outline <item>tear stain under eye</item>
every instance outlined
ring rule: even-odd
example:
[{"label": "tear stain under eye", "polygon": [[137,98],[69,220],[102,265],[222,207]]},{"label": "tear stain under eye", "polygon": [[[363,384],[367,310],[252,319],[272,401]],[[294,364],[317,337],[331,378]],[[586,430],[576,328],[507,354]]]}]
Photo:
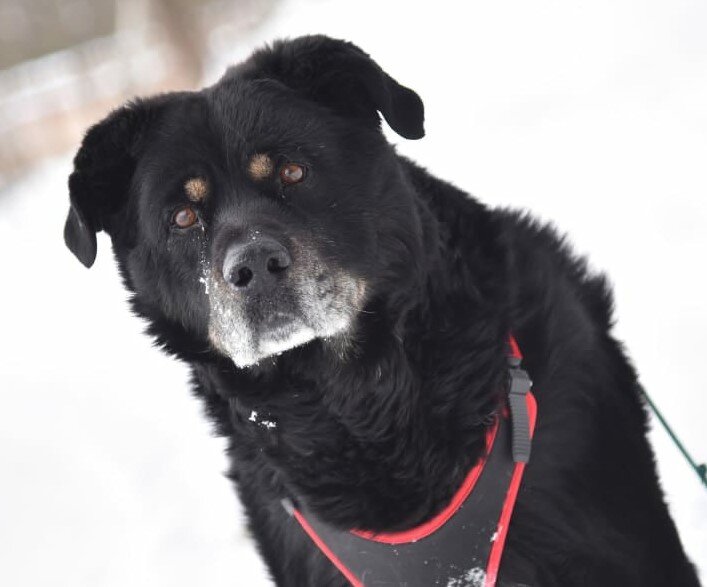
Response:
[{"label": "tear stain under eye", "polygon": [[204,293],[208,296],[210,292],[209,282],[209,278],[207,272],[207,270],[204,270],[199,278],[199,282],[204,286]]},{"label": "tear stain under eye", "polygon": [[205,295],[209,296],[210,291],[211,269],[211,264],[206,254],[207,246],[205,227],[202,224],[201,229],[203,238],[201,239],[199,255],[200,275],[198,280],[203,286]]}]

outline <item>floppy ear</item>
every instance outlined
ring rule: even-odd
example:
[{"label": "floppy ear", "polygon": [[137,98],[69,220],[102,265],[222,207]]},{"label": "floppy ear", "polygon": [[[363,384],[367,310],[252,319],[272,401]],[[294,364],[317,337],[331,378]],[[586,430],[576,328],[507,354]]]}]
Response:
[{"label": "floppy ear", "polygon": [[96,233],[104,228],[108,217],[119,210],[126,199],[137,159],[138,149],[152,110],[146,102],[136,101],[114,111],[103,120],[89,129],[74,160],[74,169],[69,178],[70,207],[64,230],[64,239],[67,246],[86,267],[91,267],[95,259],[97,250]]},{"label": "floppy ear", "polygon": [[415,92],[399,84],[376,64],[366,53],[351,43],[318,35],[300,37],[293,40],[277,41],[272,46],[258,51],[247,61],[234,69],[233,73],[247,79],[275,79],[313,100],[330,108],[341,115],[356,119],[379,128],[380,122],[377,111],[381,113],[391,128],[406,139],[418,139],[424,136],[424,109],[422,101]]}]

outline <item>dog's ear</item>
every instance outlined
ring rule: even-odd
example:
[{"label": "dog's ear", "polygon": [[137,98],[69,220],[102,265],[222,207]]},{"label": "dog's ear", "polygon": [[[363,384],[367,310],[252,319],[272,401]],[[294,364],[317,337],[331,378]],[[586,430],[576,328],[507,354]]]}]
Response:
[{"label": "dog's ear", "polygon": [[89,129],[74,160],[74,168],[69,178],[70,207],[64,230],[64,239],[67,246],[86,267],[91,267],[95,260],[97,249],[96,233],[104,228],[108,217],[119,210],[126,199],[142,140],[155,109],[148,102],[136,101],[115,110],[103,120]]},{"label": "dog's ear", "polygon": [[247,79],[275,79],[306,97],[330,108],[341,115],[357,119],[367,124],[379,127],[380,121],[377,112],[381,113],[391,128],[400,135],[409,139],[418,139],[424,136],[424,109],[422,101],[414,91],[399,84],[376,64],[366,53],[351,43],[318,35],[300,37],[293,40],[277,41],[270,47],[257,51],[249,60],[233,69],[231,73]]}]

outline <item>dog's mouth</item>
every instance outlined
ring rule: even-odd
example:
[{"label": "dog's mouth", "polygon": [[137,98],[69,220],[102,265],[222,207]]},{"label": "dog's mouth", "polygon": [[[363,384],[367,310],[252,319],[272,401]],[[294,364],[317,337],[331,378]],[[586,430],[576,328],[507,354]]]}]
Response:
[{"label": "dog's mouth", "polygon": [[265,295],[249,297],[236,292],[220,279],[207,274],[204,278],[210,307],[209,328],[209,340],[215,348],[230,358],[238,368],[254,365],[266,358],[276,356],[317,339],[328,341],[336,340],[339,347],[352,331],[365,294],[364,281],[340,272],[327,278],[301,278]]}]

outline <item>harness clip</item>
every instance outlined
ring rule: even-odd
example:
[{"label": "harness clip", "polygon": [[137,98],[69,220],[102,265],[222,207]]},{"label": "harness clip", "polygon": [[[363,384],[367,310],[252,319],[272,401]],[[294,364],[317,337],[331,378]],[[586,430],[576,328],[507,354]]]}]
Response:
[{"label": "harness clip", "polygon": [[514,462],[528,463],[531,451],[530,422],[526,398],[532,386],[532,381],[526,371],[520,368],[520,359],[512,358],[509,362],[509,383],[508,396],[512,425],[512,453]]}]

